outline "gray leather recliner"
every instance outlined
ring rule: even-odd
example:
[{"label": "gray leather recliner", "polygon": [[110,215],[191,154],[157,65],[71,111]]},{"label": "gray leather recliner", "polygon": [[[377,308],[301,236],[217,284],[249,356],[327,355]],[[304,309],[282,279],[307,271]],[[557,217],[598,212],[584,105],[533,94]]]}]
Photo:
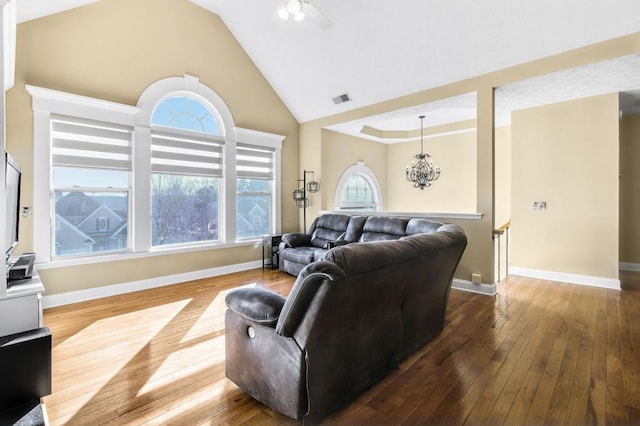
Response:
[{"label": "gray leather recliner", "polygon": [[440,333],[444,325],[445,310],[452,278],[468,241],[464,232],[459,226],[430,223],[414,223],[414,231],[427,231],[390,240],[349,244],[328,250],[321,259],[306,266],[299,275],[287,299],[261,287],[241,288],[228,293],[225,331],[226,347],[226,373],[242,390],[273,409],[295,419],[317,421],[347,403],[398,366],[399,362],[422,347]]}]

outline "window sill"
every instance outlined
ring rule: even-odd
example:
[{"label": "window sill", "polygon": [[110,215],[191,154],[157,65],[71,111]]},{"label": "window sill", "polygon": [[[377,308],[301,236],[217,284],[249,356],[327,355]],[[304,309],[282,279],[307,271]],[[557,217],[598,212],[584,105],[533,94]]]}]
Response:
[{"label": "window sill", "polygon": [[141,252],[123,252],[85,257],[52,260],[47,262],[37,263],[37,270],[44,270],[84,265],[104,263],[136,259],[157,257],[167,255],[223,249],[246,246],[261,246],[262,242],[262,237],[257,239],[245,240],[229,243],[222,243],[176,247],[160,248],[155,248],[149,251]]}]

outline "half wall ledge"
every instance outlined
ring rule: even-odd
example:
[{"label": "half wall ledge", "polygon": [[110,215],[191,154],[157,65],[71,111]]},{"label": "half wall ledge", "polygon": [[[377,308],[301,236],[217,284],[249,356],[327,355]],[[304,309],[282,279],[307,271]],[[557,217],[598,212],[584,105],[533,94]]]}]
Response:
[{"label": "half wall ledge", "polygon": [[405,212],[383,211],[373,211],[351,210],[320,210],[318,214],[344,214],[349,215],[372,216],[372,215],[379,216],[402,217],[414,218],[443,219],[481,220],[484,214],[482,213],[458,213],[436,212]]}]

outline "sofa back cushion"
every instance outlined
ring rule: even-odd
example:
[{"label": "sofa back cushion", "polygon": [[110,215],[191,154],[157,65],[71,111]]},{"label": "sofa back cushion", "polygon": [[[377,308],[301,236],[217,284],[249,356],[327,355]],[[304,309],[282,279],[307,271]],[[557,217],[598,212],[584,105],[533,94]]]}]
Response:
[{"label": "sofa back cushion", "polygon": [[406,235],[412,235],[417,234],[424,233],[428,234],[436,232],[443,224],[439,222],[432,221],[425,219],[414,218],[409,220],[406,229]]},{"label": "sofa back cushion", "polygon": [[359,241],[363,231],[364,224],[367,218],[363,216],[352,216],[349,221],[345,234],[344,240],[351,242],[355,242]]},{"label": "sofa back cushion", "polygon": [[366,244],[350,244],[338,247],[325,253],[322,259],[333,263],[339,267],[349,276],[357,276],[369,273],[375,273],[375,271],[392,267],[411,261],[416,261],[420,258],[420,254],[414,245],[409,244],[405,241],[396,240],[394,241],[371,241]]},{"label": "sofa back cushion", "polygon": [[325,214],[318,218],[311,236],[311,245],[320,248],[324,248],[329,241],[335,241],[343,238],[348,226],[350,220],[350,216],[341,214]]},{"label": "sofa back cushion", "polygon": [[398,239],[406,235],[406,229],[409,219],[403,218],[373,216],[367,218],[363,228],[363,232],[359,240],[361,242],[392,240]]}]

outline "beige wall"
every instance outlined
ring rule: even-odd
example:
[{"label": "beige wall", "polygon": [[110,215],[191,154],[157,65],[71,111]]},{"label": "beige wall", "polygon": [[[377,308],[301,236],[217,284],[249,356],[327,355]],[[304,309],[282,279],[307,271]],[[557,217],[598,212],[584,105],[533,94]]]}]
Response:
[{"label": "beige wall", "polygon": [[[618,177],[619,169],[618,94],[616,93],[513,112],[511,124],[512,134],[512,265],[518,267],[618,279]],[[547,210],[532,210],[533,201],[547,201]]]},{"label": "beige wall", "polygon": [[[300,139],[300,167],[310,169],[319,168],[322,139],[322,128],[335,124],[410,107],[437,100],[472,92],[478,92],[477,186],[476,197],[477,212],[483,214],[482,219],[457,221],[465,228],[471,240],[456,274],[457,278],[470,280],[470,272],[483,274],[483,283],[493,283],[494,267],[492,232],[495,227],[503,224],[497,222],[503,213],[494,209],[496,201],[494,194],[496,182],[494,175],[499,176],[502,172],[498,169],[494,170],[494,113],[493,88],[517,81],[596,62],[640,52],[640,32],[610,40],[560,54],[446,85],[315,120],[301,124]],[[312,207],[309,212],[311,217],[317,214],[317,209]]]},{"label": "beige wall", "polygon": [[[142,91],[152,82],[170,76],[194,75],[218,93],[228,105],[238,126],[286,135],[283,152],[283,185],[282,190],[283,232],[300,229],[302,214],[292,203],[289,195],[295,188],[302,169],[319,171],[316,176],[323,183],[322,129],[329,125],[408,107],[474,91],[478,92],[478,121],[476,210],[484,215],[481,220],[458,221],[468,232],[470,243],[456,277],[470,280],[470,272],[483,274],[486,282],[491,282],[493,265],[491,231],[496,226],[494,188],[494,167],[493,88],[515,81],[640,51],[640,33],[634,34],[440,87],[409,95],[299,125],[286,108],[218,17],[185,0],[162,2],[150,0],[108,0],[18,25],[16,86],[7,93],[7,146],[25,167],[24,206],[32,200],[32,123],[31,100],[23,88],[25,83],[134,105]],[[139,259],[80,267],[44,271],[43,277],[50,293],[130,281],[136,276],[142,279],[258,259],[258,250],[224,249],[179,256]],[[31,224],[26,219],[22,225],[23,251],[31,249]],[[312,219],[322,207],[318,201],[307,212]]]},{"label": "beige wall", "polygon": [[346,169],[361,161],[374,172],[379,183],[383,194],[382,205],[387,206],[386,196],[389,192],[386,187],[387,169],[387,145],[323,129],[322,136],[321,159],[323,180],[321,190],[321,204],[323,209],[333,210],[336,191],[339,180]]},{"label": "beige wall", "polygon": [[495,129],[495,220],[496,228],[501,227],[511,219],[511,175],[512,171],[511,162],[511,127],[501,127]]},{"label": "beige wall", "polygon": [[[27,84],[133,105],[146,87],[158,80],[172,76],[194,75],[220,95],[230,109],[237,126],[285,135],[282,153],[282,191],[289,195],[297,183],[299,152],[299,125],[218,16],[210,13],[186,0],[159,1],[153,0],[110,0],[100,2],[17,25],[16,83],[7,93],[7,147],[22,165],[24,172],[22,205],[32,206],[33,182],[33,118],[30,95],[24,90]],[[257,260],[261,258],[259,248],[243,248],[193,252],[183,255],[162,256],[41,271],[48,294],[101,286]],[[282,231],[289,231],[298,229],[298,211],[288,198],[282,197]],[[32,250],[32,223],[27,218],[21,225],[21,251]]]},{"label": "beige wall", "polygon": [[620,262],[640,264],[640,144],[640,114],[624,116],[620,122],[620,244]]},{"label": "beige wall", "polygon": [[476,131],[469,132],[428,138],[424,140],[424,152],[430,155],[434,164],[441,168],[441,174],[439,178],[431,187],[420,190],[413,187],[405,178],[405,169],[420,151],[420,141],[415,141],[388,145],[387,178],[387,185],[388,189],[386,210],[402,212],[431,212],[476,213],[477,172],[476,163],[477,152]]}]

